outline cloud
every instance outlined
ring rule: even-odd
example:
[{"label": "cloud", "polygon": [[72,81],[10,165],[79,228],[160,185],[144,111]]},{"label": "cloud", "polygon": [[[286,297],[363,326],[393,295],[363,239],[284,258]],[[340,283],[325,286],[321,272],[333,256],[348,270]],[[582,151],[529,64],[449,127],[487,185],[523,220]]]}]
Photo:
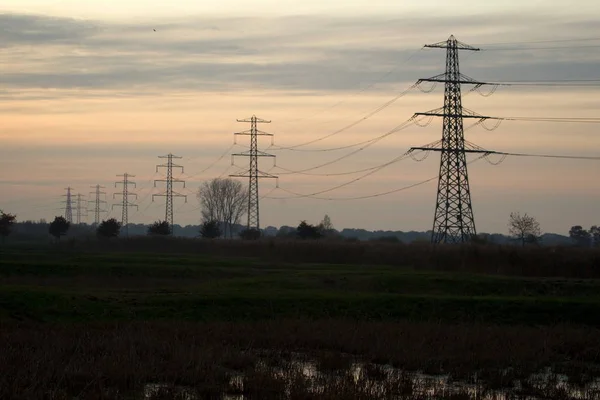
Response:
[{"label": "cloud", "polygon": [[71,44],[76,44],[83,39],[88,38],[99,32],[99,26],[95,22],[39,15],[23,15],[6,13],[0,15],[0,24],[3,28],[0,31],[0,47],[6,48],[9,47],[26,45]]},{"label": "cloud", "polygon": [[[444,55],[441,51],[427,50],[418,51],[425,39],[442,40],[450,33],[459,29],[459,39],[498,42],[498,37],[525,40],[552,25],[554,31],[582,36],[600,35],[600,29],[587,20],[556,22],[553,18],[518,15],[492,15],[484,17],[436,18],[429,19],[398,17],[333,18],[318,16],[267,18],[183,18],[156,24],[142,22],[123,24],[42,16],[3,14],[0,18],[0,37],[6,70],[0,78],[1,85],[5,88],[0,100],[14,99],[15,92],[34,89],[85,90],[109,89],[142,94],[147,91],[182,90],[217,92],[253,88],[300,91],[338,91],[353,90],[377,82],[380,86],[404,83],[442,72]],[[568,42],[563,49],[539,49],[524,51],[489,50],[467,59],[468,74],[478,78],[493,79],[554,79],[594,77],[599,60],[596,54],[569,47]]]}]

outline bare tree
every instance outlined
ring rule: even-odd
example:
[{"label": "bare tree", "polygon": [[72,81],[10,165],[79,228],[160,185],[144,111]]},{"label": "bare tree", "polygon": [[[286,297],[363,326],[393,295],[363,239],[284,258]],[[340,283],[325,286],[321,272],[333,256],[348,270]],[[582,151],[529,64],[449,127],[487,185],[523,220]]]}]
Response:
[{"label": "bare tree", "polygon": [[248,192],[245,186],[241,182],[231,179],[215,178],[202,184],[198,191],[197,196],[202,209],[201,213],[203,222],[210,221],[217,221],[221,224],[223,235],[233,237],[233,226],[239,223],[242,217],[247,211]]},{"label": "bare tree", "polygon": [[329,216],[326,214],[320,224],[323,230],[328,231],[330,231],[334,229],[333,225]]},{"label": "bare tree", "polygon": [[511,212],[508,225],[509,229],[509,234],[521,242],[523,246],[527,243],[536,243],[541,235],[541,230],[538,221],[533,217],[527,215],[527,212],[522,216],[517,212]]}]

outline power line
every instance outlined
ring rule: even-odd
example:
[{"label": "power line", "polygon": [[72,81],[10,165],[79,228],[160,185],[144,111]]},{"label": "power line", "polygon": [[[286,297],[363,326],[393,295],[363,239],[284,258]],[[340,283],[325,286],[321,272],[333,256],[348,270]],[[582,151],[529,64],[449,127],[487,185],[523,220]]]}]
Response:
[{"label": "power line", "polygon": [[552,50],[563,49],[586,48],[596,48],[600,47],[600,43],[599,45],[590,45],[568,46],[559,46],[537,47],[520,47],[508,48],[510,47],[504,48],[490,48],[483,50],[487,52],[492,51],[521,51],[544,50]]},{"label": "power line", "polygon": [[190,176],[187,176],[188,181],[189,180],[197,176],[201,175],[213,167],[219,162],[227,155],[228,155],[231,150],[235,147],[236,143],[234,143],[229,147],[213,162],[207,167],[195,174]]},{"label": "power line", "polygon": [[272,145],[274,151],[281,150],[291,150],[306,146],[310,144],[316,143],[329,138],[346,131],[354,127],[367,120],[391,105],[396,101],[407,94],[417,86],[417,83],[412,85],[390,100],[381,105],[364,116],[362,118],[355,121],[338,130],[319,138],[295,145],[286,147],[280,146]]},{"label": "power line", "polygon": [[583,156],[565,155],[543,154],[518,153],[509,152],[488,151],[486,154],[489,155],[501,155],[506,156],[527,157],[546,158],[563,159],[586,160],[593,161],[600,161],[600,156]]},{"label": "power line", "polygon": [[[420,186],[433,181],[439,179],[439,175],[435,176],[419,182],[388,191],[367,195],[352,197],[339,197],[335,198],[325,197],[310,196],[299,194],[281,187],[276,188],[294,195],[293,196],[279,197],[265,196],[265,198],[276,200],[283,200],[303,198],[308,198],[327,201],[347,201],[360,200],[385,196],[388,195],[404,191]],[[469,165],[483,159],[486,155],[481,155],[467,163]]]},{"label": "power line", "polygon": [[600,41],[600,37],[593,37],[591,38],[583,38],[561,39],[542,40],[532,41],[526,41],[504,42],[480,43],[477,44],[480,46],[484,46],[486,47],[498,45],[524,44],[552,43],[570,42],[585,41]]},{"label": "power line", "polygon": [[547,79],[545,80],[519,80],[497,81],[494,82],[498,83],[503,83],[509,85],[513,85],[519,83],[563,83],[586,82],[600,82],[600,79]]},{"label": "power line", "polygon": [[600,123],[600,118],[588,117],[526,117],[501,117],[500,120],[511,121],[516,121],[539,122],[548,122],[571,123]]},{"label": "power line", "polygon": [[[371,139],[352,144],[335,147],[330,148],[318,149],[296,149],[288,148],[287,150],[302,152],[326,152],[342,150],[360,146],[364,144],[368,144],[374,141],[379,141],[379,139],[389,136],[390,132],[388,132],[375,138]],[[399,130],[399,126],[393,129],[395,134]],[[275,152],[279,149],[274,149]]]},{"label": "power line", "polygon": [[413,124],[416,117],[414,116],[382,135],[379,136],[373,139],[368,140],[364,146],[351,152],[341,156],[335,159],[328,162],[324,163],[308,168],[301,170],[296,171],[288,170],[290,172],[282,173],[279,175],[299,174],[331,165],[344,159],[349,157],[362,151],[385,138],[406,128]]},{"label": "power line", "polygon": [[352,184],[378,172],[386,167],[408,158],[410,156],[407,154],[403,154],[388,162],[371,169],[370,171],[358,177],[341,184],[334,186],[334,187],[323,190],[309,194],[303,194],[295,193],[287,191],[294,194],[297,198],[306,197],[313,197],[325,193],[333,191]]},{"label": "power line", "polygon": [[[350,175],[369,171],[374,170],[380,167],[380,165],[371,167],[351,171],[334,173],[324,173],[320,174],[316,173],[308,173],[290,170],[279,166],[275,166],[275,168],[281,169],[285,171],[289,174],[297,174],[309,176],[324,176],[328,177],[335,176],[339,176]],[[279,173],[280,175],[284,175],[287,173]]]}]

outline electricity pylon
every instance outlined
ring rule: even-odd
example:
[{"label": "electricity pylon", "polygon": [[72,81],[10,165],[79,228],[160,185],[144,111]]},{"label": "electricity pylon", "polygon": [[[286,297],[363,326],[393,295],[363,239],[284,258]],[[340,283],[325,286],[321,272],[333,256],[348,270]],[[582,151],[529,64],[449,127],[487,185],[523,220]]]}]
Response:
[{"label": "electricity pylon", "polygon": [[[101,191],[104,187],[100,185],[90,187],[95,189],[95,191],[89,193],[95,195],[94,206],[94,223],[97,227],[100,222],[100,213],[102,212],[106,212],[106,210],[102,209],[101,208],[101,204],[106,203],[106,201],[102,200],[101,199],[101,194],[105,195],[106,193]],[[92,202],[91,200],[88,202]]]},{"label": "electricity pylon", "polygon": [[251,129],[246,131],[236,133],[233,135],[246,135],[250,136],[250,150],[242,153],[232,154],[232,157],[239,156],[249,157],[249,168],[247,172],[240,173],[229,175],[231,177],[238,177],[249,178],[248,194],[247,225],[248,230],[253,229],[260,230],[259,195],[258,180],[261,178],[279,178],[276,176],[263,172],[258,169],[258,157],[275,157],[275,156],[258,150],[258,136],[272,136],[274,135],[258,130],[257,123],[270,123],[271,121],[261,119],[253,115],[251,118],[240,120],[238,118],[237,122],[251,123]]},{"label": "electricity pylon", "polygon": [[[87,216],[87,207],[82,206],[82,197],[81,193],[76,195],[77,200],[76,213],[76,224],[81,224],[81,217],[83,216]],[[85,210],[85,215],[81,212]]]},{"label": "electricity pylon", "polygon": [[72,207],[72,198],[71,191],[72,189],[73,188],[69,187],[64,190],[67,190],[66,198],[65,205],[65,218],[67,222],[71,223],[73,222]]},{"label": "electricity pylon", "polygon": [[155,188],[157,182],[166,182],[166,191],[161,194],[152,194],[152,202],[155,196],[166,197],[166,201],[165,220],[168,224],[170,230],[170,234],[173,234],[174,223],[173,200],[174,197],[184,197],[187,204],[187,196],[173,191],[173,183],[183,183],[183,188],[185,188],[185,181],[173,178],[173,168],[181,168],[181,173],[185,172],[183,166],[173,164],[173,159],[181,159],[182,157],[171,154],[164,156],[159,156],[159,158],[167,158],[167,164],[156,165],[156,172],[158,172],[159,168],[167,168],[167,174],[166,179],[155,180],[154,183]]},{"label": "electricity pylon", "polygon": [[427,82],[443,82],[445,86],[443,107],[423,113],[416,113],[415,116],[443,117],[443,128],[441,141],[425,147],[414,147],[409,150],[437,151],[441,153],[437,197],[431,243],[462,243],[470,241],[476,231],[471,199],[467,168],[466,153],[490,154],[487,150],[469,143],[465,146],[463,123],[463,118],[470,118],[477,119],[482,122],[488,119],[497,119],[492,117],[478,115],[462,106],[461,89],[461,84],[472,84],[477,88],[490,83],[476,81],[459,72],[459,50],[479,51],[479,49],[463,43],[452,36],[446,41],[424,46],[431,48],[446,48],[446,69],[445,73],[426,79],[421,79],[416,83]]},{"label": "electricity pylon", "polygon": [[116,206],[122,206],[122,211],[121,226],[124,231],[126,236],[128,236],[128,207],[134,207],[138,208],[138,205],[129,202],[129,196],[134,196],[137,200],[137,194],[129,192],[128,186],[133,184],[136,188],[136,183],[128,180],[132,177],[135,177],[135,175],[131,175],[127,173],[122,174],[124,175],[116,175],[119,177],[123,177],[123,180],[115,182],[115,188],[119,184],[123,184],[123,189],[122,193],[113,193],[113,199],[118,195],[122,196],[122,204],[112,204],[112,209]]}]

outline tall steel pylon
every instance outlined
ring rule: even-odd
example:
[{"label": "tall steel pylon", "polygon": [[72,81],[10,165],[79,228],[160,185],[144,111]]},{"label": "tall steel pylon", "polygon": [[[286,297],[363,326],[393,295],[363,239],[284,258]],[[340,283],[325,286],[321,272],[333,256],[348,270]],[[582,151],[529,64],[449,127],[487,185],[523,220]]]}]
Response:
[{"label": "tall steel pylon", "polygon": [[72,198],[71,191],[72,189],[73,188],[69,187],[64,190],[67,190],[67,194],[65,195],[66,199],[65,204],[65,218],[67,222],[71,223],[73,222],[72,207]]},{"label": "tall steel pylon", "polygon": [[118,206],[122,207],[122,211],[121,226],[126,236],[128,236],[128,211],[129,207],[134,207],[138,208],[138,205],[129,202],[129,196],[135,196],[137,200],[137,194],[129,192],[129,185],[136,187],[136,183],[129,180],[129,178],[136,176],[126,173],[116,176],[123,177],[123,180],[115,182],[115,188],[119,184],[123,184],[123,189],[122,193],[113,193],[113,199],[118,195],[122,196],[122,204],[113,204],[112,207]]},{"label": "tall steel pylon", "polygon": [[482,122],[493,117],[479,115],[462,107],[461,84],[472,84],[478,88],[489,83],[476,81],[460,73],[459,66],[459,50],[479,51],[480,49],[461,43],[452,36],[446,41],[424,46],[431,48],[446,48],[446,72],[428,79],[419,79],[418,84],[422,82],[445,83],[444,106],[428,112],[416,113],[415,116],[436,117],[443,117],[442,140],[424,147],[414,147],[410,150],[436,151],[441,153],[437,197],[431,243],[462,243],[470,241],[476,233],[468,176],[466,154],[471,153],[489,154],[490,152],[469,142],[465,145],[463,122],[463,118],[474,118]]},{"label": "tall steel pylon", "polygon": [[[76,203],[77,204],[76,209],[76,224],[81,224],[82,216],[87,216],[87,207],[82,206],[82,194],[77,194],[76,197],[77,198]],[[85,215],[81,212],[85,210]]]},{"label": "tall steel pylon", "polygon": [[271,123],[271,121],[260,119],[254,115],[250,118],[239,120],[238,118],[237,122],[251,123],[251,129],[246,131],[236,133],[233,135],[246,135],[250,136],[250,150],[242,153],[232,154],[232,157],[239,156],[249,157],[249,168],[247,172],[240,173],[229,175],[231,177],[240,177],[249,178],[248,194],[247,225],[247,229],[253,229],[260,230],[260,222],[259,193],[258,180],[261,178],[278,178],[278,177],[259,170],[258,165],[258,157],[275,157],[275,156],[258,150],[258,136],[272,136],[274,135],[258,130],[257,125],[260,123]]},{"label": "tall steel pylon", "polygon": [[153,194],[152,201],[154,201],[154,196],[166,197],[166,201],[165,220],[168,224],[170,229],[170,233],[173,234],[174,222],[173,199],[175,197],[184,197],[187,204],[187,196],[173,191],[173,183],[183,183],[183,188],[185,188],[185,181],[173,178],[173,168],[181,168],[181,173],[185,172],[183,166],[174,164],[172,159],[181,159],[182,157],[171,154],[164,156],[159,156],[159,158],[167,158],[167,164],[156,165],[156,172],[158,172],[159,168],[167,168],[167,174],[166,179],[155,180],[154,183],[155,188],[157,182],[166,182],[166,191],[161,194]]},{"label": "tall steel pylon", "polygon": [[90,187],[95,189],[95,191],[89,193],[95,195],[95,200],[91,200],[88,202],[94,202],[94,224],[97,226],[100,222],[100,216],[101,212],[105,212],[107,211],[101,208],[101,204],[105,204],[107,202],[101,199],[101,195],[105,195],[106,193],[100,190],[106,187],[99,185]]}]

